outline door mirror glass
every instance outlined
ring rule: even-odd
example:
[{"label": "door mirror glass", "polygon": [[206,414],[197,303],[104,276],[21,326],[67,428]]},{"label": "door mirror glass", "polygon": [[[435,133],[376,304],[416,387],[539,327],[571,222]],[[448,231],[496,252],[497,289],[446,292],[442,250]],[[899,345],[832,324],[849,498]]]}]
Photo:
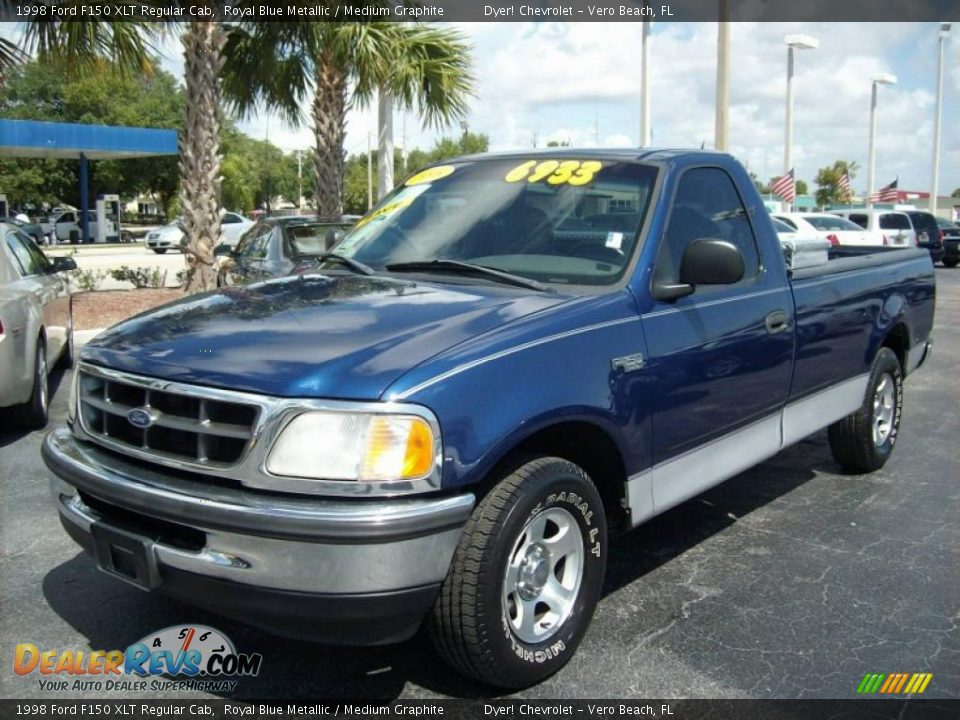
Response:
[{"label": "door mirror glass", "polygon": [[745,267],[743,255],[731,242],[713,238],[701,238],[690,243],[683,254],[681,263],[680,282],[689,285],[721,285],[738,283],[744,277]]},{"label": "door mirror glass", "polygon": [[72,257],[54,257],[52,267],[54,272],[62,272],[75,270],[77,269],[77,265],[75,261]]}]

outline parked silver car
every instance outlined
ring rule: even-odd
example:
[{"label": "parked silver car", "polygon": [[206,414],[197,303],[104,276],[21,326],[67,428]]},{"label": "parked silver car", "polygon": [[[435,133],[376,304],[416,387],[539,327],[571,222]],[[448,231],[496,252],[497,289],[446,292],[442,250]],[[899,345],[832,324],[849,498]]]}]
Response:
[{"label": "parked silver car", "polygon": [[13,408],[4,414],[26,427],[37,428],[46,426],[49,402],[48,379],[49,369],[57,365],[70,366],[73,361],[73,333],[72,306],[69,285],[64,272],[76,268],[76,262],[70,257],[50,259],[39,248],[32,239],[13,224],[2,222],[0,226],[0,408]]}]

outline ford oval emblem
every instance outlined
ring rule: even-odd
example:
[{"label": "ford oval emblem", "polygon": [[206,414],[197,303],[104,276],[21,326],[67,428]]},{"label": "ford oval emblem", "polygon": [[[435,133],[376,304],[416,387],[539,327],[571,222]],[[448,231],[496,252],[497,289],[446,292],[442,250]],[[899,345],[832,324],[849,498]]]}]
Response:
[{"label": "ford oval emblem", "polygon": [[132,425],[138,428],[144,429],[153,425],[156,419],[152,413],[145,407],[131,409],[126,415],[128,422]]}]

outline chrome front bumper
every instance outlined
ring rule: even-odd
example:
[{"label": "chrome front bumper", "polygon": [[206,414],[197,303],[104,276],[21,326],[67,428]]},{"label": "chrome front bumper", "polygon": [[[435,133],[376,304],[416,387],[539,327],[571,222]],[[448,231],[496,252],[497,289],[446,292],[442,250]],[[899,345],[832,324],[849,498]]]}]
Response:
[{"label": "chrome front bumper", "polygon": [[[77,441],[65,427],[48,433],[41,448],[44,460],[53,474],[51,490],[63,523],[72,536],[89,550],[92,544],[84,541],[98,525],[120,528],[139,537],[138,517],[150,562],[155,563],[161,589],[166,569],[251,587],[327,595],[381,593],[440,583],[445,577],[463,527],[475,502],[473,494],[427,499],[333,501],[256,492],[204,482],[202,478],[129,463],[117,455]],[[156,527],[187,528],[197,537],[202,537],[203,547],[178,547],[157,537]],[[125,577],[142,587],[144,583]]]}]

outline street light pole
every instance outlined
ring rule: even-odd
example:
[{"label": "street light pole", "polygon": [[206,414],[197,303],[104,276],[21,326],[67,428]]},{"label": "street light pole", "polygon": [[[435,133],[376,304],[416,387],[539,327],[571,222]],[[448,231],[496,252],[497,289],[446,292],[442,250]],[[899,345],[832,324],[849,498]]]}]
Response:
[{"label": "street light pole", "polygon": [[[785,176],[793,167],[792,154],[793,132],[793,117],[794,95],[793,85],[794,69],[794,49],[815,49],[819,47],[819,41],[812,37],[804,35],[787,35],[784,40],[788,47],[786,98],[786,124],[785,135],[784,168],[783,172]],[[790,211],[789,203],[783,202],[783,211]]]},{"label": "street light pole", "polygon": [[729,24],[726,20],[727,16],[727,0],[719,0],[718,47],[716,93],[715,128],[715,149],[724,152],[728,150],[729,91],[728,79],[729,75]]},{"label": "street light pole", "polygon": [[649,78],[648,65],[649,54],[648,50],[651,20],[644,19],[642,23],[641,46],[641,106],[640,129],[640,147],[649,147],[651,143]]},{"label": "street light pole", "polygon": [[943,80],[943,63],[944,45],[951,27],[951,23],[941,23],[938,35],[938,48],[936,101],[934,124],[933,157],[932,162],[931,194],[929,204],[930,213],[936,214],[938,202],[939,160],[940,150]]},{"label": "street light pole", "polygon": [[872,207],[872,202],[870,198],[874,189],[875,175],[875,146],[876,124],[876,110],[879,85],[894,85],[898,82],[896,76],[887,73],[883,73],[872,79],[870,117],[868,151],[867,192],[867,207]]}]

